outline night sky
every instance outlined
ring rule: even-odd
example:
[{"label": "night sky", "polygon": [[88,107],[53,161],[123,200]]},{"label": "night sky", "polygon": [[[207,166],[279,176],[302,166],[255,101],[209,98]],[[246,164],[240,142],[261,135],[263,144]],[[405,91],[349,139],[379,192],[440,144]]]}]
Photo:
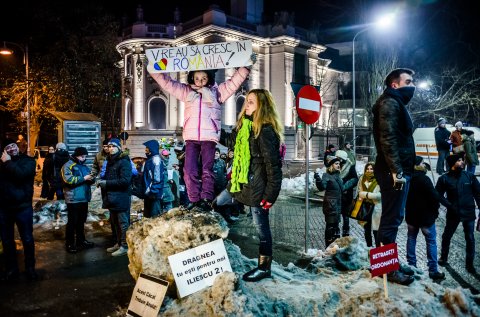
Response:
[{"label": "night sky", "polygon": [[[352,40],[353,36],[361,27],[359,21],[373,21],[378,13],[391,10],[392,6],[398,7],[398,21],[389,36],[413,49],[422,48],[423,54],[436,61],[467,63],[479,63],[480,39],[477,33],[480,28],[480,17],[474,7],[474,1],[436,0],[380,1],[351,0],[317,1],[296,0],[285,4],[281,1],[272,0],[264,0],[265,20],[273,21],[274,12],[284,10],[295,13],[295,24],[308,29],[315,24],[319,27],[325,44],[336,42],[347,42]],[[218,4],[228,15],[230,11],[230,0],[204,0],[196,2],[188,1],[131,1],[127,3],[110,0],[85,0],[77,2],[53,0],[38,0],[30,3],[18,1],[4,1],[0,8],[0,40],[15,41],[23,41],[36,26],[30,23],[31,17],[34,17],[39,7],[64,6],[64,11],[73,10],[78,4],[99,3],[104,4],[105,10],[117,16],[119,20],[125,16],[130,23],[135,21],[136,7],[140,4],[144,7],[144,19],[150,23],[173,23],[173,12],[176,6],[180,9],[183,21],[199,16],[213,3]]]}]

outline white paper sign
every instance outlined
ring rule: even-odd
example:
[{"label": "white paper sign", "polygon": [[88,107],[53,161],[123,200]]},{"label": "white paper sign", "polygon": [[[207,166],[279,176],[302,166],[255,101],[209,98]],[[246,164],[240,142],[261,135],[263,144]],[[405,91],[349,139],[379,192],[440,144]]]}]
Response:
[{"label": "white paper sign", "polygon": [[214,241],[197,247],[193,249],[187,250],[168,257],[169,262],[174,276],[179,296],[183,297],[213,285],[215,277],[220,274],[227,271],[232,272],[231,266],[224,246],[223,239],[219,239]]},{"label": "white paper sign", "polygon": [[253,65],[250,59],[252,52],[252,44],[250,40],[244,40],[246,41],[224,42],[199,45],[146,49],[146,55],[148,62],[147,69],[149,73],[156,73],[203,70],[214,69],[220,69]]},{"label": "white paper sign", "polygon": [[167,281],[141,273],[136,283],[128,309],[126,314],[129,316],[155,317],[157,316],[161,306],[169,284]]}]

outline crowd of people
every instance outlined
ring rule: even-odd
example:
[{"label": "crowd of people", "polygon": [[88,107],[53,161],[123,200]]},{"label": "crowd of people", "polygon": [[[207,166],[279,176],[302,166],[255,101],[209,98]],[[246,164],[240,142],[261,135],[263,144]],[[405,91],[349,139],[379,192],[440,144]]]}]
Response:
[{"label": "crowd of people", "polygon": [[[138,166],[131,160],[129,152],[116,137],[105,139],[90,169],[86,164],[88,149],[77,146],[70,155],[64,142],[49,147],[42,171],[43,185],[41,198],[66,200],[68,217],[65,233],[65,248],[70,254],[94,247],[94,243],[85,239],[85,224],[93,185],[100,188],[103,208],[109,210],[113,245],[105,250],[115,256],[127,255],[126,233],[130,225],[130,211],[132,194],[144,200],[143,215],[147,218],[157,217],[177,206],[192,212],[218,211],[230,224],[246,205],[249,209],[259,237],[258,266],[244,275],[243,280],[252,282],[271,277],[271,265],[273,257],[273,244],[269,221],[269,210],[278,198],[282,182],[281,145],[283,141],[283,130],[272,94],[266,89],[253,89],[248,92],[235,127],[227,134],[217,121],[194,117],[197,126],[184,126],[184,142],[168,142],[154,139],[144,142],[146,159]],[[466,270],[474,274],[474,245],[475,203],[480,207],[480,184],[473,173],[478,162],[473,134],[463,129],[461,122],[456,124],[456,132],[445,133],[445,119],[440,118],[435,134],[439,155],[437,170],[441,176],[436,185],[425,174],[431,167],[415,154],[412,122],[406,106],[414,94],[413,71],[408,69],[395,69],[385,78],[386,88],[373,107],[373,132],[377,154],[375,162],[368,162],[361,176],[356,173],[356,159],[351,142],[346,142],[340,151],[334,144],[328,145],[323,157],[326,170],[322,177],[316,172],[314,176],[317,189],[324,191],[323,208],[326,223],[325,240],[326,247],[340,237],[350,236],[350,218],[354,197],[373,206],[363,222],[365,240],[368,247],[387,245],[396,241],[398,228],[405,218],[408,226],[407,251],[407,264],[402,263],[399,270],[388,273],[388,281],[406,285],[413,282],[413,268],[417,265],[415,252],[417,235],[420,230],[426,239],[429,276],[435,280],[445,279],[445,274],[438,271],[437,265],[447,265],[450,241],[460,222],[464,227],[466,243]],[[26,274],[29,279],[36,280],[32,200],[36,161],[21,151],[18,142],[7,140],[2,144],[0,171],[0,231],[6,260],[4,280],[16,280],[20,274],[15,252],[14,225],[18,227],[24,248]],[[205,102],[211,111],[206,115],[218,117],[218,105],[233,93],[249,74],[249,68],[240,68],[229,81],[217,86],[210,72],[197,70],[188,75],[189,84],[181,84],[162,74],[153,76],[159,85],[177,98],[189,102],[191,107],[202,107]],[[447,222],[442,236],[441,255],[437,260],[436,221],[440,203],[447,208]],[[179,176],[178,183],[169,178],[169,168],[177,169]],[[221,153],[218,142],[228,148],[228,153]],[[177,159],[174,164],[168,163],[173,152]],[[198,112],[192,110],[190,116],[195,116]],[[470,168],[465,171],[465,160]],[[448,170],[444,170],[443,157]]]},{"label": "crowd of people", "polygon": [[[361,222],[365,230],[365,239],[367,246],[380,246],[396,242],[398,228],[405,218],[408,228],[406,249],[407,263],[401,263],[399,270],[388,273],[387,277],[389,281],[409,286],[414,280],[412,267],[417,267],[416,254],[416,241],[419,230],[425,236],[429,276],[434,280],[445,279],[445,274],[438,270],[438,265],[447,266],[450,241],[459,224],[462,223],[465,235],[466,245],[465,267],[468,272],[476,273],[473,261],[475,253],[474,228],[476,219],[475,206],[480,206],[480,184],[474,174],[478,159],[476,145],[473,132],[465,129],[460,121],[455,124],[456,129],[451,134],[445,127],[446,121],[443,117],[439,119],[435,134],[439,158],[436,171],[441,175],[435,186],[426,173],[432,169],[420,156],[416,156],[413,138],[413,124],[406,106],[414,95],[413,70],[402,68],[391,71],[384,80],[386,88],[373,107],[373,132],[377,154],[375,162],[368,162],[365,166],[364,174],[358,178],[355,169],[355,159],[350,142],[345,143],[342,151],[334,144],[328,145],[323,155],[326,172],[322,177],[317,173],[313,174],[318,189],[324,191],[323,210],[326,224],[325,235],[325,242],[327,246],[341,236],[349,236],[349,216],[354,206],[353,196],[373,206],[367,218]],[[437,257],[436,228],[435,222],[438,217],[440,203],[447,208],[446,223],[442,237],[441,252],[440,258]],[[356,184],[356,196],[353,190]],[[342,225],[340,232],[340,220]]]}]

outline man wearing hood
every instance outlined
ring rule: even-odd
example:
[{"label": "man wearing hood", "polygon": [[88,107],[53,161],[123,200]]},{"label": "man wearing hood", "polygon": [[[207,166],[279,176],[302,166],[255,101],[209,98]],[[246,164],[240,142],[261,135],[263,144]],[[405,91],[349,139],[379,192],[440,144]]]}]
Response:
[{"label": "man wearing hood", "polygon": [[106,161],[107,161],[104,177],[96,185],[105,190],[105,197],[103,197],[103,203],[105,208],[109,209],[111,218],[114,224],[117,241],[115,245],[107,249],[107,252],[112,253],[112,256],[118,256],[125,255],[128,250],[128,246],[126,242],[126,232],[130,224],[131,192],[132,168],[131,161],[127,152],[122,151],[120,140],[116,138],[111,138],[108,143],[109,154]]},{"label": "man wearing hood", "polygon": [[[404,218],[406,201],[410,179],[414,169],[415,155],[415,146],[413,138],[413,123],[406,107],[413,96],[415,91],[413,80],[414,71],[401,67],[390,72],[385,79],[386,88],[383,93],[377,100],[372,109],[373,115],[373,132],[377,154],[375,168],[375,176],[381,189],[382,215],[378,235],[379,242],[385,245],[396,242],[398,229]],[[412,283],[414,279],[400,271],[391,271],[387,276],[389,281],[405,285]]]},{"label": "man wearing hood", "polygon": [[143,179],[145,191],[144,206],[144,216],[148,218],[154,217],[159,215],[162,213],[161,202],[163,191],[163,181],[162,179],[164,166],[161,161],[159,153],[159,142],[156,140],[150,140],[142,144],[145,146],[145,154],[147,158],[143,167]]},{"label": "man wearing hood", "polygon": [[480,184],[476,177],[471,173],[464,171],[465,164],[461,155],[455,154],[447,157],[447,163],[450,168],[450,170],[439,178],[435,187],[441,196],[441,203],[447,207],[446,222],[445,228],[442,236],[441,255],[438,264],[444,266],[448,264],[448,259],[450,242],[459,224],[462,223],[466,242],[466,270],[474,275],[476,271],[473,263],[475,255],[475,246],[474,233],[475,221],[477,217],[476,212],[475,204],[480,208]]},{"label": "man wearing hood", "polygon": [[15,238],[15,223],[23,243],[25,270],[28,280],[33,280],[37,279],[37,274],[35,270],[35,247],[33,233],[33,213],[32,202],[34,190],[33,187],[36,168],[35,159],[20,152],[17,144],[12,140],[5,140],[2,145],[2,150],[0,166],[0,227],[1,239],[3,244],[6,272],[2,279],[9,281],[17,280],[19,276],[19,269],[17,261]]}]

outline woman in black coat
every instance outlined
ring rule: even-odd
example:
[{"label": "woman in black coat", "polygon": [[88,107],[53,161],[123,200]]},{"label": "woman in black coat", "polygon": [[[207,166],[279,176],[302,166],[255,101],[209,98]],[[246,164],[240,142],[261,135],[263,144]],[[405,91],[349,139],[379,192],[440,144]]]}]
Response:
[{"label": "woman in black coat", "polygon": [[232,202],[231,196],[237,201],[245,205],[250,206],[253,219],[256,226],[260,242],[259,249],[258,266],[242,276],[244,281],[257,281],[271,276],[271,266],[273,250],[272,245],[272,237],[269,224],[269,210],[275,202],[280,192],[282,180],[281,160],[279,150],[283,135],[283,126],[280,122],[273,97],[269,91],[264,89],[252,89],[248,94],[235,128],[229,138],[225,139],[225,133],[222,133],[224,141],[229,148],[234,148],[235,153],[233,164],[231,180],[227,187],[217,198],[217,205],[221,206]]}]

